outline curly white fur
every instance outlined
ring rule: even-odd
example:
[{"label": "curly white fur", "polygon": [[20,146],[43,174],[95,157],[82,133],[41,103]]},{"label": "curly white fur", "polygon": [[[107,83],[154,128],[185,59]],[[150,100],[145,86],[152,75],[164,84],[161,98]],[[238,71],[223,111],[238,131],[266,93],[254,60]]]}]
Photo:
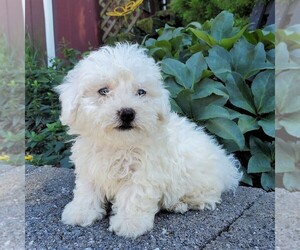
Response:
[{"label": "curly white fur", "polygon": [[[62,105],[61,121],[70,127],[69,133],[78,135],[72,149],[72,160],[75,164],[76,182],[73,200],[65,208],[62,215],[62,221],[67,224],[87,226],[106,215],[105,205],[109,200],[112,204],[113,217],[111,217],[109,230],[126,237],[136,237],[153,228],[154,216],[161,209],[182,213],[190,209],[214,209],[221,199],[222,192],[236,189],[242,174],[238,170],[238,163],[232,155],[228,155],[217,142],[193,123],[170,111],[168,91],[164,88],[159,68],[153,59],[146,56],[145,51],[136,45],[118,44],[114,47],[103,47],[81,60],[75,68],[69,72],[63,84],[57,87]],[[136,114],[132,124],[133,128],[129,130],[117,129],[121,124],[119,113],[122,108],[132,108]],[[108,95],[99,95],[98,90],[105,87],[109,89]],[[137,95],[139,89],[146,90],[146,95]]]}]

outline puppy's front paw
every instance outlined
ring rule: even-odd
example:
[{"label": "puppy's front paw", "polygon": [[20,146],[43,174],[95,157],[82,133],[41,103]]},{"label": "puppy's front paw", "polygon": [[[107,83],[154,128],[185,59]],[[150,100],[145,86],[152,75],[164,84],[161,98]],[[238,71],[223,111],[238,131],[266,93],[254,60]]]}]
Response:
[{"label": "puppy's front paw", "polygon": [[105,214],[105,211],[101,208],[95,209],[97,208],[92,207],[88,207],[86,204],[82,205],[79,204],[73,201],[66,205],[62,214],[62,221],[64,224],[73,225],[87,226],[92,224],[95,220],[99,220],[102,219]]},{"label": "puppy's front paw", "polygon": [[117,214],[110,218],[110,222],[109,231],[114,232],[118,235],[126,237],[135,238],[139,236],[152,229],[153,228],[153,224],[154,216],[148,215],[139,217],[138,215],[135,217],[132,216],[128,217],[124,217]]}]

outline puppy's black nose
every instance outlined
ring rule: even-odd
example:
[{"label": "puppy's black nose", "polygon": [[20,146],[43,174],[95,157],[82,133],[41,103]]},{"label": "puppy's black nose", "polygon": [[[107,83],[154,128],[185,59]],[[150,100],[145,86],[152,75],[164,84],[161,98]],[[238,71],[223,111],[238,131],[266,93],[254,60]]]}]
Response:
[{"label": "puppy's black nose", "polygon": [[118,113],[120,118],[122,122],[129,123],[133,121],[135,117],[135,111],[131,108],[122,108]]}]

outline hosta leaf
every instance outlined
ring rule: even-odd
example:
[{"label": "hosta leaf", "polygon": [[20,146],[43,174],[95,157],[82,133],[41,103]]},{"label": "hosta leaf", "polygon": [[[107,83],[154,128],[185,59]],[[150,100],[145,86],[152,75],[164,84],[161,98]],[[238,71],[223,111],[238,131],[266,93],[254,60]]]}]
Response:
[{"label": "hosta leaf", "polygon": [[259,129],[259,126],[257,122],[256,118],[252,117],[253,116],[244,115],[240,115],[238,122],[238,126],[242,132],[243,133],[245,134],[247,132]]},{"label": "hosta leaf", "polygon": [[[245,36],[247,40],[253,44],[258,44],[256,43],[261,42],[265,44],[265,45],[273,45],[274,47],[275,41],[275,25],[270,25],[261,30],[262,29],[257,29],[253,31],[249,32],[245,32],[244,36]],[[271,46],[267,46],[269,47]]]},{"label": "hosta leaf", "polygon": [[180,114],[184,114],[184,113],[180,107],[178,105],[174,99],[170,98],[171,109],[175,112]]},{"label": "hosta leaf", "polygon": [[283,128],[282,127],[280,123],[279,122],[279,118],[276,112],[275,114],[275,130],[279,130]]},{"label": "hosta leaf", "polygon": [[252,155],[259,154],[263,154],[269,158],[270,161],[272,157],[272,154],[270,146],[269,147],[268,143],[261,141],[259,138],[252,136],[251,135],[249,141],[250,151]]},{"label": "hosta leaf", "polygon": [[175,99],[176,102],[180,108],[188,117],[192,117],[192,112],[191,103],[192,99],[191,96],[193,92],[191,90],[187,89],[183,90],[182,90]]},{"label": "hosta leaf", "polygon": [[184,28],[183,27],[179,27],[174,29],[172,34],[173,38],[176,37],[181,36],[185,33],[183,33]]},{"label": "hosta leaf", "polygon": [[240,147],[239,146],[236,142],[232,140],[228,140],[220,138],[218,138],[218,140],[220,143],[220,144],[224,146],[225,149],[226,147],[226,152],[231,153],[238,151],[240,151]]},{"label": "hosta leaf", "polygon": [[274,111],[275,109],[275,91],[274,87],[275,81],[275,75],[273,70],[268,70],[260,73],[256,76],[252,83],[251,88],[254,97],[254,101],[256,108],[257,112],[260,114],[268,113]]},{"label": "hosta leaf", "polygon": [[202,30],[197,30],[193,28],[189,28],[190,32],[191,30],[193,34],[198,38],[209,45],[211,47],[217,44],[217,42],[211,35],[206,32]]},{"label": "hosta leaf", "polygon": [[296,48],[290,51],[290,59],[295,62],[298,63],[300,62],[300,51],[299,47]]},{"label": "hosta leaf", "polygon": [[209,95],[213,94],[225,97],[228,100],[229,97],[227,91],[225,87],[221,82],[215,81],[211,79],[207,78],[206,78],[198,82],[194,85],[194,89],[195,93],[193,95],[193,99],[197,99],[209,96]]},{"label": "hosta leaf", "polygon": [[225,118],[229,118],[229,112],[224,108],[220,106],[216,105],[203,106],[198,108],[199,109],[194,109],[194,107],[192,104],[193,108],[193,117],[197,120],[206,120],[208,119],[221,117]]},{"label": "hosta leaf", "polygon": [[60,160],[60,165],[64,168],[72,168],[74,164],[72,163],[69,157],[70,156],[65,156],[64,158]]},{"label": "hosta leaf", "polygon": [[286,114],[295,112],[300,111],[300,97],[299,99],[300,93],[300,75],[298,71],[294,71],[288,70],[290,71],[282,72],[276,76],[275,92],[276,98],[276,108],[280,115],[281,114]]},{"label": "hosta leaf", "polygon": [[245,142],[244,136],[238,127],[236,123],[228,119],[222,118],[215,118],[207,121],[206,126],[206,127],[210,132],[215,134],[220,137],[227,140],[232,140],[237,143],[241,151],[244,148]]},{"label": "hosta leaf", "polygon": [[231,57],[228,51],[223,48],[219,46],[215,46],[209,50],[209,56],[205,58],[208,65],[211,70],[217,77],[223,81],[225,81],[228,74],[230,74],[232,70],[231,61]]},{"label": "hosta leaf", "polygon": [[229,94],[229,99],[231,103],[237,107],[241,108],[250,112],[251,113],[256,114],[256,112],[251,91],[249,87],[240,75],[235,73],[231,73],[233,74],[228,75],[225,85]]},{"label": "hosta leaf", "polygon": [[236,43],[230,51],[230,53],[232,60],[232,64],[234,71],[235,71],[242,75],[244,79],[247,79],[254,75],[258,72],[264,69],[273,69],[274,65],[267,61],[264,46],[262,43],[259,43],[255,46],[251,44],[247,41],[245,39],[241,39]]},{"label": "hosta leaf", "polygon": [[257,153],[259,154],[252,155],[248,163],[247,173],[258,173],[267,172],[271,171],[271,165],[268,157],[261,153]]},{"label": "hosta leaf", "polygon": [[192,54],[203,51],[207,51],[209,47],[206,43],[198,43],[191,45],[189,48],[189,49]]},{"label": "hosta leaf", "polygon": [[242,182],[251,186],[253,186],[253,182],[251,177],[252,176],[247,173],[247,169],[246,168],[242,166],[240,169],[242,170],[243,174],[241,182]]},{"label": "hosta leaf", "polygon": [[257,44],[258,40],[257,42],[257,35],[253,32],[247,32],[247,30],[244,34],[244,36],[247,40],[249,42],[252,44]]},{"label": "hosta leaf", "polygon": [[159,41],[164,40],[168,40],[172,39],[173,35],[173,31],[175,28],[170,26],[167,24],[166,23],[165,27],[158,30],[159,35],[160,35],[157,40]]},{"label": "hosta leaf", "polygon": [[154,47],[156,48],[149,49],[149,52],[148,52],[150,56],[156,57],[160,59],[161,60],[167,55],[168,51],[164,48]]},{"label": "hosta leaf", "polygon": [[293,156],[293,147],[291,143],[285,142],[279,138],[277,138],[276,141],[276,152],[275,156],[276,158],[276,162],[275,160],[276,165],[275,169],[276,173],[291,172],[296,170],[295,165],[295,159]]},{"label": "hosta leaf", "polygon": [[187,68],[184,64],[177,60],[168,58],[161,61],[161,68],[164,73],[170,75],[170,76],[174,76],[177,82],[177,83],[186,88],[190,88],[192,84],[192,83],[190,80],[190,74]]},{"label": "hosta leaf", "polygon": [[202,27],[202,25],[198,22],[193,22],[189,23],[186,27],[186,28],[193,27],[197,29],[201,29]]},{"label": "hosta leaf", "polygon": [[187,49],[181,49],[181,50],[176,52],[176,57],[178,58],[175,58],[183,62],[187,60],[192,56],[191,52]]},{"label": "hosta leaf", "polygon": [[276,67],[277,70],[284,70],[299,69],[300,67],[299,63],[293,61],[291,57],[290,59],[290,52],[288,46],[286,42],[281,42],[276,45],[276,55],[275,59]]},{"label": "hosta leaf", "polygon": [[198,82],[201,78],[202,72],[207,69],[207,65],[202,53],[200,51],[192,56],[186,61],[186,65],[190,72],[192,79],[192,83]]},{"label": "hosta leaf", "polygon": [[274,171],[271,171],[267,173],[262,173],[261,178],[261,184],[263,188],[267,191],[274,190],[275,188],[275,175]]},{"label": "hosta leaf", "polygon": [[145,46],[147,47],[154,46],[156,41],[158,40],[151,38],[147,39],[145,42]]},{"label": "hosta leaf", "polygon": [[154,39],[149,39],[149,41],[146,41],[146,46],[147,46],[149,50],[148,54],[152,56],[157,58],[161,60],[166,56],[171,56],[172,45],[171,44],[169,41],[158,41]]},{"label": "hosta leaf", "polygon": [[269,136],[271,137],[275,137],[275,115],[276,114],[273,113],[269,114],[260,120],[259,119],[258,123],[262,128],[265,133]]},{"label": "hosta leaf", "polygon": [[224,106],[228,99],[228,98],[222,96],[218,96],[218,95],[213,94],[211,95],[203,98],[197,99],[193,99],[193,94],[192,97],[192,103],[195,108],[199,108],[198,107],[202,108],[209,105],[213,105]]},{"label": "hosta leaf", "polygon": [[155,44],[156,47],[164,48],[166,51],[170,51],[172,50],[172,46],[170,42],[168,41],[163,40],[161,41],[156,41]]},{"label": "hosta leaf", "polygon": [[214,39],[219,42],[221,41],[221,39],[230,37],[232,35],[233,29],[234,20],[233,18],[233,14],[226,11],[223,11],[215,17],[211,22],[211,34]]},{"label": "hosta leaf", "polygon": [[237,33],[233,36],[229,38],[225,38],[220,41],[220,45],[226,49],[228,49],[232,48],[232,47],[237,40],[242,36],[246,29],[247,29],[248,25],[245,26]]},{"label": "hosta leaf", "polygon": [[273,64],[275,64],[275,49],[270,49],[272,50],[267,51],[266,58],[267,56],[267,60]]},{"label": "hosta leaf", "polygon": [[300,112],[296,112],[296,113],[289,114],[284,117],[284,119],[280,120],[279,119],[279,124],[284,127],[287,132],[291,135],[296,137],[300,137],[300,131],[299,127],[300,121]]},{"label": "hosta leaf", "polygon": [[168,78],[164,80],[165,85],[167,89],[170,93],[170,96],[174,98],[176,98],[179,92],[183,90],[185,88],[178,84],[177,83],[173,78],[169,77]]},{"label": "hosta leaf", "polygon": [[260,42],[265,43],[263,44],[267,44],[270,43],[271,45],[272,46],[267,46],[267,48],[274,48],[275,42],[275,32],[273,31],[267,34],[264,34],[264,36],[260,38]]},{"label": "hosta leaf", "polygon": [[242,116],[242,114],[241,113],[234,110],[230,109],[226,107],[225,107],[228,112],[229,112],[230,118],[232,120],[233,120]]},{"label": "hosta leaf", "polygon": [[210,30],[211,28],[211,22],[212,21],[208,20],[203,23],[202,24],[202,29],[205,30]]},{"label": "hosta leaf", "polygon": [[191,45],[192,41],[192,37],[184,33],[182,33],[182,34],[175,37],[170,40],[170,42],[173,48],[173,50],[178,52],[181,51],[184,46],[188,46]]},{"label": "hosta leaf", "polygon": [[290,191],[300,191],[300,171],[294,171],[296,172],[286,173],[284,174],[283,179],[283,183],[286,189],[288,189]]},{"label": "hosta leaf", "polygon": [[296,161],[296,162],[300,162],[300,140],[296,141],[293,145],[294,153],[294,157]]},{"label": "hosta leaf", "polygon": [[272,25],[269,25],[265,27],[264,27],[262,31],[264,35],[267,35],[271,32],[275,33],[276,29],[276,28],[275,24],[270,24]]}]

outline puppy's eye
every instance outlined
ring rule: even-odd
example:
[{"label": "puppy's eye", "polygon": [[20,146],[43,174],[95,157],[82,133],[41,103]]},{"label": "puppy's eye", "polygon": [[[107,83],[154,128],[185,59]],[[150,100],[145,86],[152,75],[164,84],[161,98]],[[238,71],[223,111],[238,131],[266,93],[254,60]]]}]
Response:
[{"label": "puppy's eye", "polygon": [[104,96],[108,94],[109,93],[109,89],[106,87],[99,89],[98,92],[99,94]]},{"label": "puppy's eye", "polygon": [[137,95],[142,96],[146,95],[146,91],[142,89],[140,89],[137,91]]}]

